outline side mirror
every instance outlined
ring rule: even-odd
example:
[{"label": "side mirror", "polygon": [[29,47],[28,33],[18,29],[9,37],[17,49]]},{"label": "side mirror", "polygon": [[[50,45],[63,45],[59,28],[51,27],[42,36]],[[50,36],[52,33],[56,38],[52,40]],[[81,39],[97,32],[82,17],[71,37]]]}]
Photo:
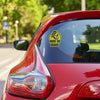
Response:
[{"label": "side mirror", "polygon": [[26,40],[16,40],[18,41],[14,41],[13,45],[14,43],[14,48],[18,50],[27,50],[29,46],[29,42]]}]

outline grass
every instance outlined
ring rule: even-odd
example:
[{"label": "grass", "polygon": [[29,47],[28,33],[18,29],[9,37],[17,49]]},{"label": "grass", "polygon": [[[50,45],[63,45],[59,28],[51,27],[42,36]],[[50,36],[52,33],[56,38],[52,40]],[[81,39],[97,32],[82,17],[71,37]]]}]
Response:
[{"label": "grass", "polygon": [[88,46],[89,44],[89,49],[91,49],[100,50],[100,43],[89,43]]}]

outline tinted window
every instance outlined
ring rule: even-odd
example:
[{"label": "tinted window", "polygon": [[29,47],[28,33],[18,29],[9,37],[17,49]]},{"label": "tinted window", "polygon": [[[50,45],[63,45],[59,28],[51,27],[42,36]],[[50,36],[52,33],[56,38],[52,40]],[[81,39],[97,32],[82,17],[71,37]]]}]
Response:
[{"label": "tinted window", "polygon": [[98,19],[84,19],[86,20],[82,20],[66,21],[62,22],[55,25],[48,29],[41,38],[39,42],[39,46],[42,56],[43,54],[44,60],[48,63],[63,63],[82,62],[86,62],[84,63],[91,62],[100,62],[100,20]]}]

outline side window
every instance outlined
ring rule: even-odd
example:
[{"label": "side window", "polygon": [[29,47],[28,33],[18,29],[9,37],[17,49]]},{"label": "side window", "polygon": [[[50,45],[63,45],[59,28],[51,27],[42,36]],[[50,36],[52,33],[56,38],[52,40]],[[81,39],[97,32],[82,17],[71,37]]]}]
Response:
[{"label": "side window", "polygon": [[[70,32],[68,31],[70,30],[65,30],[64,27],[65,24],[62,22],[63,23],[59,23],[49,28],[42,36],[38,43],[39,48],[42,55],[46,63],[58,63],[69,62],[73,62],[73,60],[72,56],[70,56],[66,53],[72,52],[73,52],[75,51],[71,49],[72,50],[70,50],[66,48],[66,51],[66,52],[63,50],[61,49],[65,49],[63,46],[67,46],[66,45],[70,47],[68,48],[71,48],[71,42],[73,45],[73,40],[72,42],[73,37],[71,36],[74,36],[70,33],[71,34],[65,34]],[[66,39],[67,38],[69,39]]]},{"label": "side window", "polygon": [[40,47],[42,38],[41,37],[38,43],[39,48]]},{"label": "side window", "polygon": [[62,22],[57,24],[49,28],[43,35],[39,41],[39,46],[41,53],[42,54],[44,59],[46,62],[47,63],[81,63],[86,63],[93,62],[91,63],[98,62],[100,63],[100,19],[83,19],[81,20],[64,21]]}]

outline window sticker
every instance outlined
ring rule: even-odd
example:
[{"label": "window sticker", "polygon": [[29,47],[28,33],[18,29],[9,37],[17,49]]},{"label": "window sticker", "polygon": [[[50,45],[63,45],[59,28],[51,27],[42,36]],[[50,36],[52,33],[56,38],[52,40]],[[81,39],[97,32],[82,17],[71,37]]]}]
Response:
[{"label": "window sticker", "polygon": [[55,30],[49,35],[49,39],[50,47],[59,47],[59,45],[61,41],[61,34]]}]

